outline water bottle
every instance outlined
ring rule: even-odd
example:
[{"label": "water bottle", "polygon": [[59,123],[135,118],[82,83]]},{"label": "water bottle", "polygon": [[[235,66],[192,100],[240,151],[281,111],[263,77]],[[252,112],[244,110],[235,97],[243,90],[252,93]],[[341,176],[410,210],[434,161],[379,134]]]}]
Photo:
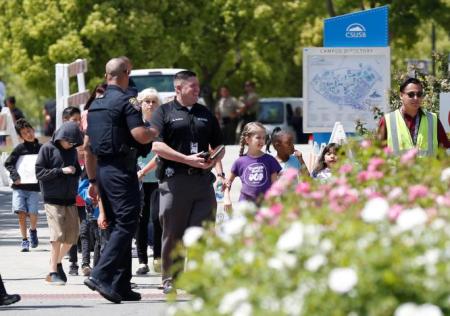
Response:
[{"label": "water bottle", "polygon": [[222,202],[224,197],[224,194],[222,190],[223,184],[221,180],[220,179],[217,183],[215,190],[215,193],[216,199],[218,202]]}]

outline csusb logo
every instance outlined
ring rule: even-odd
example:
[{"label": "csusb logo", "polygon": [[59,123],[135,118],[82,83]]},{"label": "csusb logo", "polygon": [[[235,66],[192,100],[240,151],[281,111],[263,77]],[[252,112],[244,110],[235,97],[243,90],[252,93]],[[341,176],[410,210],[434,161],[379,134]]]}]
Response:
[{"label": "csusb logo", "polygon": [[348,38],[365,38],[367,37],[365,28],[362,24],[356,23],[351,23],[346,29],[346,31],[345,36]]}]

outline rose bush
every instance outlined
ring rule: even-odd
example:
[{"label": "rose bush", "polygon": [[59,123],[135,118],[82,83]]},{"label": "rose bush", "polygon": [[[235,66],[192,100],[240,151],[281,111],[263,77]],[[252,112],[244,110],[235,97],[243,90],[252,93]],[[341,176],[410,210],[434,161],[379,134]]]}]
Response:
[{"label": "rose bush", "polygon": [[393,157],[389,151],[373,145],[365,139],[364,144],[354,143],[345,149],[352,152],[351,159],[342,156],[331,180],[325,184],[308,178],[297,184],[289,172],[279,180],[266,195],[265,203],[259,208],[247,203],[237,205],[230,220],[218,227],[207,227],[203,230],[190,230],[185,238],[188,259],[185,272],[175,284],[193,296],[187,304],[173,306],[172,312],[181,315],[416,315],[424,310],[433,311],[433,315],[450,315],[450,307],[450,158],[444,154],[437,158],[418,158],[413,150],[398,158]]}]

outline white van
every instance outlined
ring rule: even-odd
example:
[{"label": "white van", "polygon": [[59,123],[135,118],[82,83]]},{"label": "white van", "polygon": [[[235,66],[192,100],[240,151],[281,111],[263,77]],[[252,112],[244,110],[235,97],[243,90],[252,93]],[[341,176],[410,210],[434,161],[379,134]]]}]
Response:
[{"label": "white van", "polygon": [[177,73],[186,69],[166,68],[157,68],[155,69],[136,69],[131,71],[130,76],[134,82],[139,92],[145,89],[150,87],[155,88],[158,92],[163,103],[171,100],[175,96],[175,92],[173,84],[173,76]]},{"label": "white van", "polygon": [[295,142],[297,143],[296,135],[294,127],[292,125],[292,118],[293,118],[295,109],[299,108],[303,110],[303,98],[298,98],[283,97],[279,98],[263,98],[259,100],[259,111],[257,121],[261,122],[265,127],[268,134],[271,134],[275,127],[280,127],[281,129],[291,131],[295,137]]}]

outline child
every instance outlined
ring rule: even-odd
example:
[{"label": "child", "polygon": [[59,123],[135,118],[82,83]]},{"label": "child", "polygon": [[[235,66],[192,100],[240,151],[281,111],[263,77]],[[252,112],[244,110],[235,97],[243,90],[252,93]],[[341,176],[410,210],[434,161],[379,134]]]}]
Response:
[{"label": "child", "polygon": [[15,125],[15,129],[24,142],[16,146],[5,162],[5,168],[9,171],[11,180],[13,181],[12,186],[13,191],[12,198],[12,211],[18,215],[20,232],[22,236],[21,249],[22,252],[29,252],[30,242],[27,237],[27,226],[26,219],[28,215],[30,219],[30,232],[31,247],[36,248],[39,244],[36,227],[38,218],[39,189],[39,185],[37,181],[32,183],[22,183],[20,175],[17,170],[16,165],[20,157],[27,155],[37,155],[42,145],[38,141],[35,136],[33,127],[24,119],[18,119]]},{"label": "child", "polygon": [[[147,252],[148,244],[148,225],[151,214],[153,228],[153,266],[155,272],[161,272],[161,249],[162,229],[159,220],[159,211],[155,213],[153,205],[151,204],[154,199],[159,197],[154,196],[153,192],[158,189],[158,181],[155,174],[156,162],[156,155],[151,151],[146,157],[138,157],[138,164],[140,169],[137,173],[139,180],[143,181],[144,202],[139,219],[138,227],[136,233],[136,242],[137,254],[139,262],[139,267],[135,273],[141,275],[146,274],[150,271],[148,265],[148,256]],[[158,93],[154,88],[148,88],[141,91],[138,95],[137,99],[140,103],[144,122],[148,125],[153,113],[161,103]],[[159,195],[159,192],[155,193]]]},{"label": "child", "polygon": [[51,249],[50,272],[46,278],[46,283],[54,285],[63,285],[67,282],[67,278],[65,274],[61,263],[62,259],[72,245],[77,243],[79,232],[79,221],[77,208],[75,202],[78,186],[78,178],[81,172],[80,166],[77,160],[77,152],[75,147],[80,146],[83,141],[82,135],[78,125],[74,122],[65,122],[54,134],[51,140],[42,146],[39,152],[36,164],[36,176],[39,181],[44,202],[44,206],[47,217],[50,234]]},{"label": "child", "polygon": [[[258,203],[260,198],[270,187],[276,180],[279,172],[281,171],[281,167],[274,157],[261,151],[265,144],[266,134],[265,128],[261,123],[255,122],[250,122],[244,126],[240,139],[240,157],[233,163],[230,174],[226,182],[225,188],[224,207],[226,211],[231,211],[231,206],[230,191],[233,180],[237,176],[241,179],[242,185],[239,201],[248,200]],[[245,145],[249,146],[246,155],[243,154]]]},{"label": "child", "polygon": [[[86,170],[83,170],[81,175],[78,189],[78,193],[81,198],[85,201],[86,205],[87,220],[90,224],[90,232],[93,232],[93,247],[94,251],[93,266],[97,264],[100,254],[101,243],[100,242],[100,231],[98,226],[97,221],[99,214],[99,209],[98,205],[94,205],[91,200],[88,193],[89,182]],[[92,269],[90,266],[90,256],[89,247],[82,247],[83,257],[83,263],[82,267],[83,275],[89,276]]]},{"label": "child", "polygon": [[287,169],[292,168],[298,170],[298,178],[301,175],[308,175],[308,174],[304,160],[303,160],[301,152],[294,148],[293,136],[290,132],[283,130],[279,127],[276,127],[273,131],[269,140],[266,147],[266,151],[269,152],[270,145],[271,143],[277,152],[276,159],[280,164],[282,168],[281,173],[285,172]]},{"label": "child", "polygon": [[[80,250],[82,254],[82,271],[84,276],[89,276],[90,272],[89,264],[90,258],[90,251],[89,247],[90,243],[90,221],[86,217],[85,201],[77,194],[76,203],[80,224],[80,230],[78,242],[71,247],[69,251],[69,262],[71,263],[69,267],[69,275],[76,276],[78,275],[78,257],[77,250]],[[69,106],[63,110],[62,117],[63,122],[67,122],[69,121],[77,123],[81,130],[81,112],[79,108],[71,106]],[[79,165],[84,166],[84,152],[82,146],[77,148],[78,159]]]},{"label": "child", "polygon": [[71,106],[69,106],[63,110],[62,116],[63,122],[70,121],[74,122],[80,125],[81,123],[81,112],[79,108]]},{"label": "child", "polygon": [[336,143],[329,143],[322,151],[316,164],[316,166],[311,174],[313,178],[315,178],[326,181],[331,178],[332,174],[331,173],[331,166],[337,162],[337,154],[339,147]]}]

